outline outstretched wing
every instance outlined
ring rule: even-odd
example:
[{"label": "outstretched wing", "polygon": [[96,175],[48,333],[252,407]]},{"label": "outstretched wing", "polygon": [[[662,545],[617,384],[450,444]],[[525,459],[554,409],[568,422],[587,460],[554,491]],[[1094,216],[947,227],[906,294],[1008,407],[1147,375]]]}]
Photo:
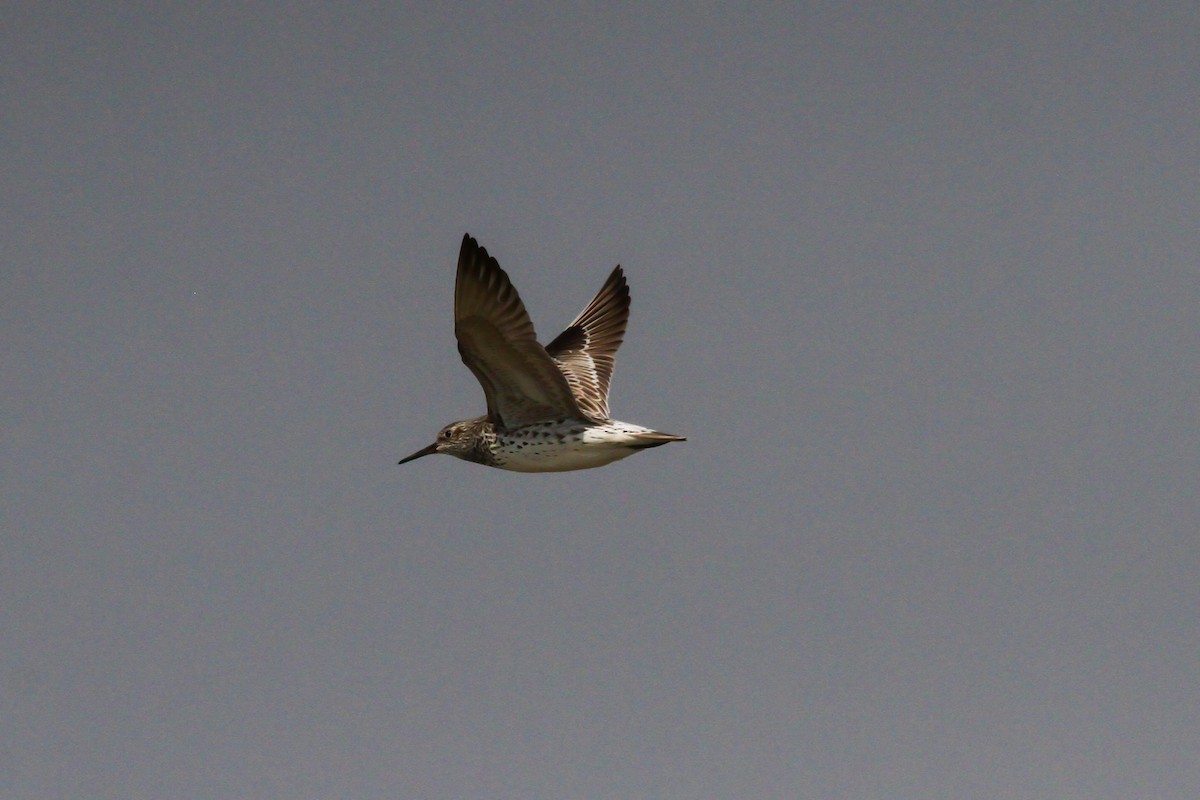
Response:
[{"label": "outstretched wing", "polygon": [[581,414],[567,380],[555,362],[537,340],[533,325],[511,281],[495,260],[470,235],[465,235],[460,249],[455,292],[455,333],[462,360],[480,382],[487,400],[489,419],[504,427],[514,427],[540,420]]},{"label": "outstretched wing", "polygon": [[621,267],[617,265],[597,295],[569,326],[545,348],[564,375],[579,408],[587,416],[600,422],[609,418],[608,393],[617,350],[622,342],[628,320],[631,301],[629,289]]}]

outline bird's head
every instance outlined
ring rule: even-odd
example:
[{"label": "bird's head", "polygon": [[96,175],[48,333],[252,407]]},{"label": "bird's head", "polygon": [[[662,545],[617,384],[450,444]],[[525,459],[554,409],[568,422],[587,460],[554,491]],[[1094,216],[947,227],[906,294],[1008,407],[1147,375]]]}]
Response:
[{"label": "bird's head", "polygon": [[443,427],[436,436],[434,443],[402,459],[398,463],[403,464],[431,454],[441,453],[472,461],[471,454],[474,450],[478,435],[479,419],[473,419],[454,422]]}]

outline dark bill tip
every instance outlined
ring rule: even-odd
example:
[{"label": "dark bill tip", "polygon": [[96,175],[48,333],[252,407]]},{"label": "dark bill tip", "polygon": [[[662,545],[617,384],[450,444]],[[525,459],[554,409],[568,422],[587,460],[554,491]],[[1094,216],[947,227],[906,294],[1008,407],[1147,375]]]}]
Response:
[{"label": "dark bill tip", "polygon": [[398,464],[403,464],[427,455],[433,454],[437,452],[437,446],[436,443],[428,446],[400,460]]}]

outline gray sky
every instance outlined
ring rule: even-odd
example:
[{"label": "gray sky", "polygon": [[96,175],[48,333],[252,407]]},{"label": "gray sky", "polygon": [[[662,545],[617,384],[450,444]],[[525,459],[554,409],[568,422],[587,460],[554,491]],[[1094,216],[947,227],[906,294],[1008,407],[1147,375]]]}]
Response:
[{"label": "gray sky", "polygon": [[[1196,4],[1002,4],[781,4],[752,14],[705,2],[656,6],[203,4],[10,4],[2,16],[3,497],[0,513],[0,798],[656,798],[1009,798],[1193,800],[1200,782],[1200,414],[1200,53]],[[630,275],[634,314],[614,379],[613,415],[690,438],[596,471],[550,475],[511,474],[443,457],[395,466],[449,421],[483,412],[482,392],[457,356],[450,323],[455,257],[464,230],[477,237],[511,274],[545,342],[582,308],[617,262]]]}]

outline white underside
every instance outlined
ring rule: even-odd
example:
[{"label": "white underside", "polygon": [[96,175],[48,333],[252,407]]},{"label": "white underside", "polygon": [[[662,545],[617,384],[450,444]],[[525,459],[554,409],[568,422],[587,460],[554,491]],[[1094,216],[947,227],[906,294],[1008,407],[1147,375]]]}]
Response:
[{"label": "white underside", "polygon": [[542,440],[534,440],[519,450],[506,452],[503,463],[496,465],[504,469],[523,472],[544,472],[567,471],[599,467],[627,457],[638,452],[638,445],[645,446],[645,440],[638,438],[637,434],[654,433],[652,429],[613,420],[602,426],[594,426],[584,429],[579,440],[563,442]]}]

